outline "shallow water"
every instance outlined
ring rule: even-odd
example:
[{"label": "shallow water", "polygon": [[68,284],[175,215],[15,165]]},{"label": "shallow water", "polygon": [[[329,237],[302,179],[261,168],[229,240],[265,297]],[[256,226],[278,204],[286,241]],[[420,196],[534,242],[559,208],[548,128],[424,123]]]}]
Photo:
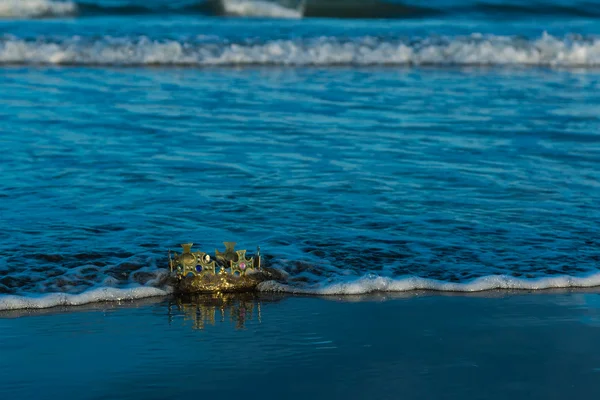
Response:
[{"label": "shallow water", "polygon": [[[542,24],[522,10],[498,19],[492,11],[470,16],[451,12],[464,3],[435,3],[449,12],[397,20],[224,18],[212,14],[162,13],[159,2],[152,13],[54,13],[41,20],[31,13],[15,17],[15,8],[5,1],[12,13],[0,26],[0,293],[25,297],[0,296],[0,308],[36,307],[169,293],[160,283],[165,272],[167,250],[192,241],[195,249],[212,252],[228,240],[252,252],[258,244],[268,264],[291,274],[288,287],[265,285],[261,289],[327,293],[356,293],[381,290],[403,291],[418,288],[470,291],[502,287],[537,288],[600,285],[598,236],[600,191],[599,80],[600,50],[593,6],[588,14],[546,13]],[[585,7],[568,3],[571,11]]]},{"label": "shallow water", "polygon": [[600,321],[597,294],[515,295],[499,294],[493,297],[441,296],[420,295],[385,301],[382,297],[347,301],[269,296],[188,301],[157,301],[120,306],[95,307],[68,313],[28,312],[29,318],[0,319],[0,386],[5,399],[53,399],[66,395],[79,399],[154,399],[207,396],[229,399],[258,395],[266,399],[303,399],[308,396],[318,399],[385,399],[476,398],[480,399],[587,398],[599,395],[600,356],[596,346]]}]

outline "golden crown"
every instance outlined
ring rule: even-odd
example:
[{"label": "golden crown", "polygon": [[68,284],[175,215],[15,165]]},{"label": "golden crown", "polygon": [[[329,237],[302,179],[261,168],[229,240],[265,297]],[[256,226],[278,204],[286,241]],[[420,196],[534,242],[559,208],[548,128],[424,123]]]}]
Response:
[{"label": "golden crown", "polygon": [[215,248],[215,259],[213,260],[208,253],[199,251],[193,252],[191,250],[193,243],[181,244],[183,250],[181,254],[175,253],[173,258],[169,249],[169,264],[171,272],[176,274],[179,277],[202,277],[206,276],[217,275],[217,268],[219,268],[218,274],[222,275],[239,276],[245,276],[248,271],[253,271],[260,270],[260,247],[257,247],[257,253],[252,257],[246,259],[246,250],[235,250],[235,242],[224,242],[226,250],[222,252]]}]

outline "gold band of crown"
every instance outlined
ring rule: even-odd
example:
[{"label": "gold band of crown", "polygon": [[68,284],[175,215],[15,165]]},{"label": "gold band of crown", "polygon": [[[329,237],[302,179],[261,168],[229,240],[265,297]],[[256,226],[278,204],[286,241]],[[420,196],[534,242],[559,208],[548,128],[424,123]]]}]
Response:
[{"label": "gold band of crown", "polygon": [[211,261],[211,257],[206,252],[191,252],[192,243],[181,244],[183,249],[182,253],[171,256],[171,252],[169,249],[169,264],[171,272],[175,272],[180,277],[195,276],[216,275],[217,263],[220,267],[219,274],[227,274],[235,276],[244,276],[248,271],[260,270],[260,247],[257,248],[257,252],[254,257],[246,258],[246,250],[235,250],[235,242],[224,242],[226,248],[224,252],[220,252],[217,248],[215,251],[215,260]]}]

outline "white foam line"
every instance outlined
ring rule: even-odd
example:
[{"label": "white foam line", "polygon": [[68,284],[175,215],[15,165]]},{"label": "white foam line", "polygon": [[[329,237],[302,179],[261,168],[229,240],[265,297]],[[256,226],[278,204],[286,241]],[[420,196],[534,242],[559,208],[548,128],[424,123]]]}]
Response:
[{"label": "white foam line", "polygon": [[[448,292],[480,292],[499,289],[510,290],[538,290],[566,288],[585,288],[600,287],[600,272],[585,277],[559,276],[530,279],[517,278],[504,275],[494,275],[478,278],[469,282],[460,283],[448,282],[418,277],[409,277],[397,279],[378,277],[365,277],[352,281],[338,282],[319,287],[305,288],[294,287],[273,281],[264,282],[258,285],[258,290],[264,292],[284,292],[294,294],[321,295],[354,295],[378,292],[405,292],[415,290],[428,290]],[[49,308],[59,306],[76,306],[99,302],[116,302],[168,295],[172,293],[172,288],[162,289],[144,286],[124,289],[106,287],[93,289],[80,294],[55,293],[32,297],[12,295],[0,295],[0,310],[37,309]]]},{"label": "white foam line", "polygon": [[74,14],[77,10],[76,4],[70,1],[35,0],[0,0],[0,18],[30,18],[55,16],[66,16]]},{"label": "white foam line", "polygon": [[540,38],[527,41],[521,39],[503,36],[473,34],[466,37],[416,40],[412,43],[368,37],[356,38],[351,41],[344,41],[334,37],[325,37],[312,39],[272,40],[261,43],[202,43],[193,41],[155,40],[147,37],[133,38],[68,38],[53,40],[43,38],[33,41],[11,36],[0,37],[0,64],[40,65],[86,65],[137,66],[144,65],[187,66],[226,66],[251,65],[308,66],[351,65],[362,66],[385,65],[499,65],[514,65],[568,67],[600,67],[600,39],[560,38],[545,34]]},{"label": "white foam line", "polygon": [[281,18],[286,18],[297,19],[302,18],[303,14],[302,9],[295,9],[286,7],[273,1],[257,0],[222,0],[222,4],[226,14],[238,16],[258,17]]},{"label": "white foam line", "polygon": [[78,294],[53,293],[36,297],[29,297],[13,295],[6,295],[0,296],[0,310],[37,309],[49,308],[59,306],[75,306],[98,302],[112,302],[132,300],[151,297],[168,295],[171,291],[150,287],[137,287],[124,289],[114,288],[97,288]]},{"label": "white foam line", "polygon": [[333,283],[325,286],[310,288],[299,288],[270,281],[259,284],[258,290],[265,292],[284,292],[296,294],[331,295],[349,295],[364,294],[376,292],[403,292],[415,290],[429,290],[449,292],[478,292],[498,289],[513,290],[540,290],[558,288],[587,288],[600,286],[600,272],[586,277],[558,276],[529,279],[517,278],[504,275],[494,275],[482,277],[469,282],[460,283],[448,282],[417,277],[410,277],[398,279],[385,278],[381,277],[371,278],[367,277],[358,279],[354,281]]}]

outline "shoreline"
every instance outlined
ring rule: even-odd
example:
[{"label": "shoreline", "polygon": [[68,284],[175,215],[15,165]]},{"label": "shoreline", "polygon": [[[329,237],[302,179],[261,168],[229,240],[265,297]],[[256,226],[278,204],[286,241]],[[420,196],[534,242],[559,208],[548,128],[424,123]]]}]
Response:
[{"label": "shoreline", "polygon": [[[256,289],[249,293],[274,293],[308,297],[349,297],[378,295],[393,296],[401,296],[405,294],[423,293],[456,294],[462,295],[482,293],[484,297],[489,292],[511,292],[533,293],[553,291],[563,292],[600,293],[600,273],[593,273],[585,276],[552,276],[533,278],[518,278],[506,275],[492,275],[480,277],[464,282],[449,282],[420,277],[388,278],[369,276],[343,282],[331,283],[319,288],[310,288],[292,287],[276,281],[267,281],[259,283]],[[49,293],[26,296],[22,295],[0,295],[0,311],[48,309],[58,307],[76,307],[96,303],[119,303],[156,297],[163,298],[176,295],[172,287],[134,286],[127,288],[98,287],[77,294],[61,293]]]},{"label": "shoreline", "polygon": [[173,293],[160,294],[138,298],[128,298],[109,300],[103,300],[73,305],[67,304],[59,304],[47,307],[4,309],[0,310],[0,319],[31,316],[60,314],[74,312],[82,312],[129,309],[138,308],[170,301],[182,300],[202,301],[221,297],[234,298],[251,298],[258,301],[276,299],[317,299],[345,303],[370,302],[381,302],[415,298],[420,297],[453,298],[472,298],[491,299],[524,296],[588,295],[600,295],[600,286],[593,287],[579,287],[532,289],[493,289],[469,292],[461,291],[447,291],[431,289],[417,289],[399,292],[393,291],[382,291],[359,294],[310,294],[304,293],[260,291],[248,292],[216,293],[203,293],[187,295],[177,295]]},{"label": "shoreline", "polygon": [[[368,275],[350,280],[331,282],[321,286],[303,287],[296,287],[274,280],[260,282],[252,292],[259,293],[283,293],[313,297],[328,296],[360,296],[381,293],[386,294],[420,292],[449,293],[483,293],[497,291],[517,291],[529,293],[557,290],[600,292],[600,272],[579,276],[559,275],[530,278],[523,278],[506,275],[490,275],[478,277],[464,282],[452,282],[414,276],[395,278],[383,277]],[[65,293],[55,292],[24,295],[14,294],[0,294],[0,311],[24,309],[41,309],[57,307],[75,307],[90,303],[119,302],[155,297],[163,297],[177,294],[173,287],[164,284],[160,287],[136,285],[118,288],[110,287],[95,287],[79,293]]]},{"label": "shoreline", "polygon": [[380,399],[471,398],[499,400],[510,396],[515,399],[544,398],[593,398],[599,394],[600,353],[595,345],[600,329],[600,298],[597,293],[546,293],[520,295],[503,291],[490,296],[422,293],[402,296],[319,297],[267,294],[252,294],[190,299],[148,299],[110,307],[91,305],[73,310],[37,310],[24,319],[17,314],[0,317],[0,348],[5,362],[0,364],[0,383],[6,398],[33,399],[54,399],[61,393],[70,392],[69,398],[97,400],[111,398],[127,400],[196,396],[236,399],[254,392],[267,399],[343,398],[354,399]]}]

